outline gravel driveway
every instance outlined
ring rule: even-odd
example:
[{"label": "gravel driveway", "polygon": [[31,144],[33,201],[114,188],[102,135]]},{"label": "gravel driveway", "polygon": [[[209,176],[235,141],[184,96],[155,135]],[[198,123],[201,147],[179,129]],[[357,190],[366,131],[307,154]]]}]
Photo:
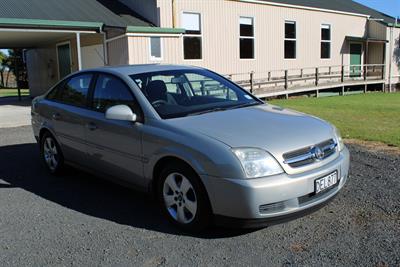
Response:
[{"label": "gravel driveway", "polygon": [[156,205],[149,197],[131,190],[106,182],[87,174],[72,170],[59,179],[49,176],[39,162],[37,147],[32,136],[30,127],[0,129],[0,262],[2,266],[65,266],[69,265],[86,266],[100,265],[117,266],[220,266],[247,266],[251,265],[274,266],[400,266],[400,156],[368,151],[356,145],[351,145],[352,159],[351,176],[345,188],[329,205],[310,215],[287,223],[249,232],[214,228],[199,236],[190,236],[179,233],[163,221]]}]

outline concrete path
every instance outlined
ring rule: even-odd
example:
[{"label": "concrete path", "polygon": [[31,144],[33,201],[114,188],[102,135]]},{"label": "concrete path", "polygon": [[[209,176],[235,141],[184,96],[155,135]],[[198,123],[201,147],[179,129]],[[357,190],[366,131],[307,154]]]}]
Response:
[{"label": "concrete path", "polygon": [[31,123],[31,117],[30,113],[31,107],[31,99],[26,99],[19,101],[14,98],[0,98],[0,128],[9,128],[30,125]]}]

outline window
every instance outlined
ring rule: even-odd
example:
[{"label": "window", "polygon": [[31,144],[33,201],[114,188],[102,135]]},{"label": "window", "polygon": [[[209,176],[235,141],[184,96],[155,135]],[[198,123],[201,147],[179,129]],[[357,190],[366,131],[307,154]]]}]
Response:
[{"label": "window", "polygon": [[162,58],[162,45],[161,38],[159,37],[150,37],[150,59],[153,60],[161,60]]},{"label": "window", "polygon": [[216,112],[229,109],[241,108],[247,106],[258,105],[262,103],[250,95],[244,90],[228,80],[218,75],[207,70],[199,69],[179,69],[177,70],[165,71],[144,73],[130,76],[135,82],[160,116],[165,119],[182,117],[190,115],[197,115],[201,113]]},{"label": "window", "polygon": [[87,103],[87,97],[90,85],[93,75],[91,74],[85,74],[77,76],[72,78],[67,82],[63,88],[61,93],[60,100],[64,103],[69,104],[80,107],[85,107]]},{"label": "window", "polygon": [[197,13],[188,13],[184,12],[182,16],[182,27],[186,30],[186,34],[183,38],[184,54],[184,59],[189,60],[195,60],[202,59],[202,38],[201,19],[201,15]]},{"label": "window", "polygon": [[241,17],[240,20],[240,58],[243,59],[253,59],[255,58],[254,51],[254,45],[255,41],[254,32],[254,22],[253,18]]},{"label": "window", "polygon": [[47,94],[46,99],[51,100],[57,101],[61,101],[62,94],[62,90],[64,85],[64,81],[63,81],[58,84]]},{"label": "window", "polygon": [[324,25],[321,25],[321,59],[330,59],[331,57],[331,26],[326,24],[322,24]]},{"label": "window", "polygon": [[109,75],[99,75],[96,84],[93,97],[92,108],[99,112],[105,112],[109,108],[116,105],[122,104],[130,106],[134,112],[134,99],[132,94],[126,84],[117,78]]},{"label": "window", "polygon": [[292,21],[285,21],[285,32],[284,51],[284,55],[285,59],[296,59],[296,22]]}]

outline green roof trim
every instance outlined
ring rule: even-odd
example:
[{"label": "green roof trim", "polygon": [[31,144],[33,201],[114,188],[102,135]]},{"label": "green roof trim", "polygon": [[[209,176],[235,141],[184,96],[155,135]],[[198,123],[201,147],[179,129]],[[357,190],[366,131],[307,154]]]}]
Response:
[{"label": "green roof trim", "polygon": [[387,25],[390,27],[400,28],[400,24],[390,23]]},{"label": "green roof trim", "polygon": [[169,34],[181,34],[185,33],[185,29],[177,28],[165,28],[155,27],[135,26],[128,26],[127,29],[127,33],[142,33]]},{"label": "green roof trim", "polygon": [[103,23],[97,22],[91,22],[73,21],[53,20],[31,19],[7,18],[0,18],[0,26],[19,27],[26,26],[24,27],[47,28],[62,28],[85,29],[95,29],[97,30],[103,28]]}]

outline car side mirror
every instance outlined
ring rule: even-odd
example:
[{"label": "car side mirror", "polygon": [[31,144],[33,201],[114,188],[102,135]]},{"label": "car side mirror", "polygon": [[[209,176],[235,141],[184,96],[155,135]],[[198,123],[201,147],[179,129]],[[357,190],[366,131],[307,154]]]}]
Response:
[{"label": "car side mirror", "polygon": [[137,116],[136,114],[132,112],[131,108],[126,105],[117,105],[111,107],[106,110],[105,117],[107,119],[112,120],[127,121],[136,122],[137,118]]}]

